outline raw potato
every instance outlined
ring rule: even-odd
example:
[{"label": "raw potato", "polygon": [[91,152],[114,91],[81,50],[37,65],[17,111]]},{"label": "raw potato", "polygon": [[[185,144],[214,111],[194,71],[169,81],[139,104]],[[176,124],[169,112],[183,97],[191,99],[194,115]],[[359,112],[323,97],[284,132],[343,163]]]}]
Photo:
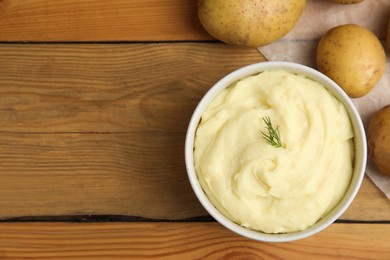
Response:
[{"label": "raw potato", "polygon": [[348,24],[333,28],[326,33],[321,39],[317,48],[317,69],[322,72],[339,84],[350,97],[355,98],[366,95],[376,84],[384,74],[386,66],[386,57],[384,49],[378,38],[371,32],[365,28],[354,24]]},{"label": "raw potato", "polygon": [[253,47],[258,47],[266,45],[280,38],[289,32],[295,25],[302,13],[306,5],[307,0],[239,0],[198,0],[198,15],[201,22],[205,29],[214,37],[226,43],[234,45]]},{"label": "raw potato", "polygon": [[334,3],[341,4],[353,4],[362,2],[365,0],[328,0]]},{"label": "raw potato", "polygon": [[375,113],[368,126],[367,136],[368,148],[369,156],[380,171],[385,174],[390,175],[390,106],[387,106]]}]

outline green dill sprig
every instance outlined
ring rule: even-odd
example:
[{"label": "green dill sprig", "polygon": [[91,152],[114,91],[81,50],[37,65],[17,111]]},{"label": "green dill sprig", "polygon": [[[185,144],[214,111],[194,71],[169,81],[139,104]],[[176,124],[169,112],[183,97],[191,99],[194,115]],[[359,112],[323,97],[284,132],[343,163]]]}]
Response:
[{"label": "green dill sprig", "polygon": [[266,128],[268,131],[268,133],[264,133],[262,130],[261,132],[263,136],[263,137],[267,142],[269,144],[275,147],[276,148],[282,147],[285,148],[285,144],[281,142],[280,134],[279,130],[279,126],[276,126],[276,128],[273,127],[272,124],[270,117],[267,116],[262,118],[265,124],[266,124]]}]

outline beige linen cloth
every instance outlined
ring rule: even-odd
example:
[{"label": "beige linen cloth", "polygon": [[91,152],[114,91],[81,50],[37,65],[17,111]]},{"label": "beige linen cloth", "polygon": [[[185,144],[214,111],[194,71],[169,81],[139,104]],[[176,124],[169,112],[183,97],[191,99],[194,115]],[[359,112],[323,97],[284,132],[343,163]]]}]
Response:
[{"label": "beige linen cloth", "polygon": [[[315,54],[317,45],[320,38],[327,30],[339,25],[351,23],[357,24],[365,27],[371,31],[381,39],[385,48],[387,55],[387,67],[385,75],[370,93],[363,97],[352,99],[361,116],[366,128],[373,113],[390,103],[390,51],[385,44],[385,40],[387,28],[387,22],[390,15],[390,0],[366,0],[358,4],[342,5],[334,4],[326,0],[308,0],[306,8],[302,16],[293,30],[280,40],[263,47],[258,48],[261,53],[269,60],[274,61],[290,61],[300,63],[315,68]],[[368,159],[366,173],[376,185],[390,200],[390,177],[385,176],[378,171]]]}]

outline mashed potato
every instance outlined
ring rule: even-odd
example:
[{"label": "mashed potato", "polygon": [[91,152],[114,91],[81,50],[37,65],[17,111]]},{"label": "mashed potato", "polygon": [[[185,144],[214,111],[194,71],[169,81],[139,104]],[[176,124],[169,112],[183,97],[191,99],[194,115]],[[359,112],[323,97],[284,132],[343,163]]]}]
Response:
[{"label": "mashed potato", "polygon": [[[353,169],[353,131],[349,117],[344,106],[320,84],[301,75],[297,75],[281,70],[271,70],[245,78],[221,92],[209,105],[203,114],[196,132],[194,154],[195,169],[202,187],[213,205],[228,218],[244,227],[269,233],[292,232],[302,230],[314,224],[325,215],[338,203],[345,193],[351,180]],[[278,126],[283,147],[275,148],[264,139],[261,132],[268,133],[263,119],[269,116],[274,127]]]}]

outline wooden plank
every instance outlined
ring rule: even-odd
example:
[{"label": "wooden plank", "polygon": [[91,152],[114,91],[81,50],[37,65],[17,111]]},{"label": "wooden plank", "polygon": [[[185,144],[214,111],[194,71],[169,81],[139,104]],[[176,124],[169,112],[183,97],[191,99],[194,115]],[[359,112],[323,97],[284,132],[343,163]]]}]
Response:
[{"label": "wooden plank", "polygon": [[348,209],[340,218],[344,220],[367,220],[386,221],[390,221],[390,201],[378,187],[366,176],[363,181],[362,185],[355,199],[352,203]]},{"label": "wooden plank", "polygon": [[134,0],[130,1],[122,0],[103,1],[99,0],[64,0],[60,1],[40,0],[19,1],[15,0],[0,0],[0,41],[161,41],[206,40],[213,39],[204,30],[197,17],[197,1],[191,0]]},{"label": "wooden plank", "polygon": [[112,259],[123,258],[138,259],[153,258],[176,259],[300,259],[387,259],[390,254],[390,245],[387,240],[390,235],[390,224],[334,224],[323,231],[309,238],[289,243],[266,243],[250,240],[234,234],[216,223],[203,223],[110,223],[88,224],[60,223],[0,223],[0,255],[2,259],[10,257],[36,259],[51,258],[82,259],[89,257],[95,259]]},{"label": "wooden plank", "polygon": [[179,219],[207,215],[191,190],[184,167],[183,150],[184,134],[172,134],[153,132],[149,133],[117,134],[0,134],[0,218],[36,216],[91,215],[128,215],[148,218],[167,219]]},{"label": "wooden plank", "polygon": [[178,43],[176,44],[132,44],[96,45],[92,44],[78,45],[26,45],[4,44],[0,45],[0,131],[13,132],[119,132],[154,131],[185,132],[191,115],[196,105],[207,90],[220,79],[231,71],[248,64],[265,61],[256,49],[243,49],[220,44],[202,44]]},{"label": "wooden plank", "polygon": [[[159,219],[185,219],[207,215],[193,193],[188,181],[184,163],[184,133],[138,132],[136,133],[108,133],[94,134],[90,133],[56,134],[51,133],[33,134],[0,134],[0,218],[4,219],[18,217],[47,216],[98,215],[120,215]],[[375,221],[390,220],[390,203],[380,191],[369,180],[365,178],[362,188],[353,204],[341,218],[347,220]]]}]

